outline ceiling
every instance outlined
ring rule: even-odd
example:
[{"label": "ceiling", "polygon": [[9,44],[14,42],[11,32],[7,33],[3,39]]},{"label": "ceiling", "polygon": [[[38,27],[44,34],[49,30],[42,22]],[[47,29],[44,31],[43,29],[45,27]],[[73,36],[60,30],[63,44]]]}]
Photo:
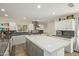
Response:
[{"label": "ceiling", "polygon": [[[67,3],[0,3],[0,9],[3,9],[1,8],[5,9],[5,12],[0,11],[0,17],[5,17],[4,14],[8,14],[9,15],[8,18],[11,18],[21,20],[28,20],[26,21],[37,20],[44,21],[49,20],[53,20],[53,18],[58,16],[61,15],[69,14],[78,13],[79,11],[79,4],[78,3],[74,3],[74,7],[69,7]],[[37,5],[40,5],[40,8],[37,8]],[[23,18],[26,17],[26,19]]]}]

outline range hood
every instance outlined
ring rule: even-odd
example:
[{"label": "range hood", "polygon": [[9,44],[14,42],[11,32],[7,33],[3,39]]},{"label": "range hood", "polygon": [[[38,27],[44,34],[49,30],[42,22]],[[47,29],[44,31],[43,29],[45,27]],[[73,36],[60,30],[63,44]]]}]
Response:
[{"label": "range hood", "polygon": [[38,21],[32,21],[34,28],[34,30],[38,30],[36,29],[40,27]]}]

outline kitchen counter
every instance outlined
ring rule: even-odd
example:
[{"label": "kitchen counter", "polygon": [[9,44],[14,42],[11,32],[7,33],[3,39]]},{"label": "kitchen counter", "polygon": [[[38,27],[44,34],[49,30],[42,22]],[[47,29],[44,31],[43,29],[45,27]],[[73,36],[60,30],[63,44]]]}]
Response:
[{"label": "kitchen counter", "polygon": [[12,35],[10,36],[15,36],[24,35],[28,35],[28,32],[15,32],[10,34]]},{"label": "kitchen counter", "polygon": [[21,44],[26,42],[25,35],[18,35],[16,36],[12,36],[10,40],[10,41],[12,45],[16,45]]},{"label": "kitchen counter", "polygon": [[[10,53],[9,48],[12,49],[12,43],[13,45],[20,44],[27,41],[25,41],[26,40],[25,38],[24,35],[28,34],[25,32],[12,33],[12,34],[11,36],[10,39],[5,39],[3,41],[0,41],[0,56],[9,56],[9,53]],[[9,44],[11,44],[9,45]],[[12,40],[13,39],[13,40]],[[25,39],[25,40],[24,40]]]},{"label": "kitchen counter", "polygon": [[[57,51],[61,49],[63,50],[62,53],[65,53],[64,52],[64,48],[71,43],[69,42],[71,41],[66,40],[62,40],[67,38],[56,37],[54,36],[51,37],[43,35],[26,35],[26,37],[25,35],[26,39],[30,40],[30,41],[39,47],[43,50],[44,50],[44,55],[53,55],[52,53],[56,52],[57,55]],[[64,54],[60,54],[62,55]],[[50,54],[48,54],[48,53],[49,53]]]}]

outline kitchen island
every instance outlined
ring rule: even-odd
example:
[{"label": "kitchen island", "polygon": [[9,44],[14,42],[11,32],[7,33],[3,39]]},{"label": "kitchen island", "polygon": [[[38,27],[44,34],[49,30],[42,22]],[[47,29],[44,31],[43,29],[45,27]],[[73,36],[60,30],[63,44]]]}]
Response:
[{"label": "kitchen island", "polygon": [[64,56],[64,48],[70,44],[71,43],[67,40],[63,40],[65,39],[63,38],[64,39],[56,37],[53,36],[51,37],[43,35],[27,35],[25,36],[26,38],[26,50],[27,50],[29,55],[32,56]]}]

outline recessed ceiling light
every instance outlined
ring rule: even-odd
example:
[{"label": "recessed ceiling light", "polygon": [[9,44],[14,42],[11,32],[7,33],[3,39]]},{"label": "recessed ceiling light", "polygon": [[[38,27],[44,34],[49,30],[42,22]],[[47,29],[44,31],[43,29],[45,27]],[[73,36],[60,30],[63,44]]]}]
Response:
[{"label": "recessed ceiling light", "polygon": [[1,11],[5,12],[5,9],[2,8]]},{"label": "recessed ceiling light", "polygon": [[53,12],[53,15],[55,15],[55,12]]},{"label": "recessed ceiling light", "polygon": [[26,19],[26,17],[23,18]]},{"label": "recessed ceiling light", "polygon": [[37,8],[41,8],[41,6],[39,5],[37,5]]},{"label": "recessed ceiling light", "polygon": [[6,16],[8,16],[8,14],[3,15]]}]

